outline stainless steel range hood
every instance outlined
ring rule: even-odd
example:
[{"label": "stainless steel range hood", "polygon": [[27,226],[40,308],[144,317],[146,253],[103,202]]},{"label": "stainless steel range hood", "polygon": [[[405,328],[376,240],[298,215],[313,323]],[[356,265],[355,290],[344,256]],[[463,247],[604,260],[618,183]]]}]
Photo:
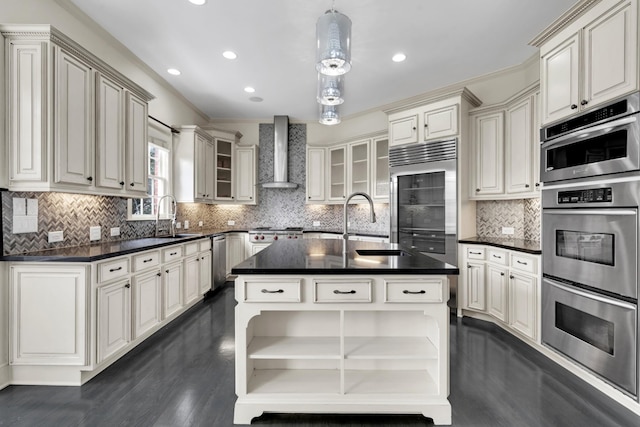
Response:
[{"label": "stainless steel range hood", "polygon": [[273,182],[264,183],[262,184],[263,188],[273,188],[290,189],[297,188],[299,184],[288,182],[288,124],[289,126],[288,116],[274,116],[274,171]]}]

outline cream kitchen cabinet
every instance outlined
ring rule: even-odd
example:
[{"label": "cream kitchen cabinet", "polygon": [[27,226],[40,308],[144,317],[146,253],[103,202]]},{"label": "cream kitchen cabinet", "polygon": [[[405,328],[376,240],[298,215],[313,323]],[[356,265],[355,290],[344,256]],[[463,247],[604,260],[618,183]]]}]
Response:
[{"label": "cream kitchen cabinet", "polygon": [[126,347],[131,342],[131,287],[129,279],[127,279],[100,286],[97,290],[97,356],[96,363],[100,363],[120,350]]},{"label": "cream kitchen cabinet", "polygon": [[0,25],[0,32],[5,39],[7,103],[6,114],[9,162],[9,189],[17,191],[58,191],[119,196],[141,196],[146,194],[147,160],[147,104],[153,96],[49,25]]},{"label": "cream kitchen cabinet", "polygon": [[352,143],[348,145],[348,163],[347,172],[348,180],[347,195],[356,192],[361,192],[370,193],[371,174],[370,159],[370,140],[365,140]]},{"label": "cream kitchen cabinet", "polygon": [[226,267],[227,275],[231,274],[232,267],[245,260],[247,256],[248,234],[243,232],[241,233],[228,233],[226,237]]},{"label": "cream kitchen cabinet", "polygon": [[186,305],[198,297],[200,281],[199,282],[200,270],[200,258],[199,254],[185,258],[184,265],[184,280],[183,285],[184,292],[183,299]]},{"label": "cream kitchen cabinet", "polygon": [[348,195],[347,182],[347,149],[346,145],[328,148],[329,169],[328,178],[329,187],[328,196],[328,201],[332,201],[343,202]]},{"label": "cream kitchen cabinet", "polygon": [[184,299],[183,296],[184,288],[183,273],[183,267],[182,262],[175,262],[175,263],[164,266],[163,285],[164,304],[163,307],[163,318],[166,319],[171,317],[182,309]]},{"label": "cream kitchen cabinet", "polygon": [[184,245],[185,250],[184,252],[186,257],[184,261],[184,301],[187,306],[199,297],[203,295],[211,288],[211,277],[212,273],[211,266],[211,239],[202,240],[188,243]]},{"label": "cream kitchen cabinet", "polygon": [[162,274],[159,268],[157,267],[148,271],[134,275],[131,280],[133,315],[133,339],[138,338],[159,325],[162,321]]},{"label": "cream kitchen cabinet", "polygon": [[418,142],[419,141],[427,141],[447,138],[455,136],[459,133],[459,107],[457,103],[449,99],[435,102],[426,105],[395,113],[389,115],[389,146],[395,146]]},{"label": "cream kitchen cabinet", "polygon": [[381,137],[372,138],[371,142],[372,160],[371,191],[370,195],[375,200],[379,200],[385,202],[389,202],[389,185],[390,181],[389,166],[389,139],[385,136]]},{"label": "cream kitchen cabinet", "polygon": [[235,201],[239,203],[250,204],[257,204],[257,194],[256,190],[257,174],[257,145],[239,146],[235,148],[235,175],[234,179],[235,193]]},{"label": "cream kitchen cabinet", "polygon": [[620,96],[638,90],[638,2],[633,0],[604,0],[594,4],[588,11],[578,14],[567,14],[563,16],[574,16],[567,21],[558,20],[530,43],[540,48],[541,102],[541,121],[543,125],[565,118],[580,111],[588,109]]},{"label": "cream kitchen cabinet", "polygon": [[460,264],[466,270],[466,274],[460,276],[463,307],[463,313],[475,312],[491,315],[485,319],[494,321],[530,340],[539,341],[538,324],[538,314],[540,310],[539,273],[540,256],[516,251],[480,245],[461,245],[460,250],[461,257]]},{"label": "cream kitchen cabinet", "polygon": [[320,202],[325,202],[325,180],[327,175],[326,164],[326,148],[320,147],[307,147],[306,170],[306,191],[307,203]]},{"label": "cream kitchen cabinet", "polygon": [[181,126],[180,131],[180,139],[173,151],[173,162],[174,194],[178,202],[192,202],[213,203],[215,194],[215,179],[214,175],[215,151],[214,138],[204,130],[196,126]]},{"label": "cream kitchen cabinet", "polygon": [[233,141],[216,138],[215,142],[216,152],[215,177],[215,199],[225,201],[233,201],[235,197],[233,189],[233,183],[234,169],[236,166],[234,163],[234,158]]},{"label": "cream kitchen cabinet", "polygon": [[539,171],[538,104],[537,85],[533,85],[515,95],[503,103],[476,109],[470,112],[471,124],[471,151],[470,199],[481,200],[513,199],[539,197]]},{"label": "cream kitchen cabinet", "polygon": [[212,289],[212,253],[210,249],[208,251],[200,253],[199,272],[199,289],[200,295],[203,295]]}]

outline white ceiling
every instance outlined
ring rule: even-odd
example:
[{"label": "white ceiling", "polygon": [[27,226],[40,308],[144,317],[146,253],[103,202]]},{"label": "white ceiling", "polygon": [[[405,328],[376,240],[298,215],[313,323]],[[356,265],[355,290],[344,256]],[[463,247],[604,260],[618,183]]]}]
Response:
[{"label": "white ceiling", "polygon": [[[195,6],[185,0],[70,0],[172,85],[211,119],[263,119],[278,115],[288,115],[295,120],[317,120],[315,54],[315,27],[317,19],[332,5],[332,0],[210,0],[203,6]],[[522,63],[536,52],[527,42],[574,4],[575,0],[335,0],[335,8],[352,19],[352,70],[346,75],[345,102],[340,108],[343,117],[378,107],[465,80]],[[391,56],[400,50],[408,56],[404,63],[392,63]],[[239,57],[231,62],[220,55],[226,50],[234,50]],[[181,76],[170,76],[165,70],[172,67],[181,70]],[[257,91],[250,95],[242,89],[252,85]],[[252,96],[263,98],[262,102],[249,101]]]}]

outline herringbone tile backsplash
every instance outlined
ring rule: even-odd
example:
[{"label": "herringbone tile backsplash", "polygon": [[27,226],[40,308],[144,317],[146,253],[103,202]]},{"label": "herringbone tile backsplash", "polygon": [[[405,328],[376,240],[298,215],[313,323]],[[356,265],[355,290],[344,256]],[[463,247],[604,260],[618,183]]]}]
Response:
[{"label": "herringbone tile backsplash", "polygon": [[[537,197],[532,199],[505,200],[485,201],[478,201],[476,207],[476,225],[478,237],[511,237],[517,239],[522,239],[540,241],[540,230],[541,210],[540,201]],[[514,236],[509,236],[502,234],[502,227],[514,227]]]}]

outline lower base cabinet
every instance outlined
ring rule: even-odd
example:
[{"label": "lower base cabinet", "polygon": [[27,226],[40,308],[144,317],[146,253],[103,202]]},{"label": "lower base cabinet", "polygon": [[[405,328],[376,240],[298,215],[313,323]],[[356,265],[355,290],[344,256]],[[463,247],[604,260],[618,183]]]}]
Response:
[{"label": "lower base cabinet", "polygon": [[[90,263],[50,263],[22,262],[6,263],[2,269],[9,284],[9,349],[12,384],[47,385],[81,385],[194,304],[211,288],[211,240],[207,239],[197,240],[197,256],[192,256],[194,268],[183,256],[191,243],[171,245],[159,250],[151,250]],[[186,280],[185,270],[194,272],[194,279]],[[185,283],[189,283],[189,293],[185,292]]]},{"label": "lower base cabinet", "polygon": [[[238,397],[235,407],[234,424],[247,424],[264,412],[331,413],[397,413],[420,414],[433,419],[435,424],[451,424],[451,408],[447,398],[449,393],[449,335],[448,280],[445,276],[354,276],[349,278],[332,276],[305,276],[239,275],[235,283],[237,305],[236,310],[236,393]],[[354,294],[344,289],[358,289]]]},{"label": "lower base cabinet", "polygon": [[480,245],[462,245],[460,249],[461,258],[460,263],[461,275],[462,309],[487,314],[521,335],[535,341],[539,341],[538,322],[538,315],[540,308],[540,285],[539,272],[540,256],[515,251]]}]

